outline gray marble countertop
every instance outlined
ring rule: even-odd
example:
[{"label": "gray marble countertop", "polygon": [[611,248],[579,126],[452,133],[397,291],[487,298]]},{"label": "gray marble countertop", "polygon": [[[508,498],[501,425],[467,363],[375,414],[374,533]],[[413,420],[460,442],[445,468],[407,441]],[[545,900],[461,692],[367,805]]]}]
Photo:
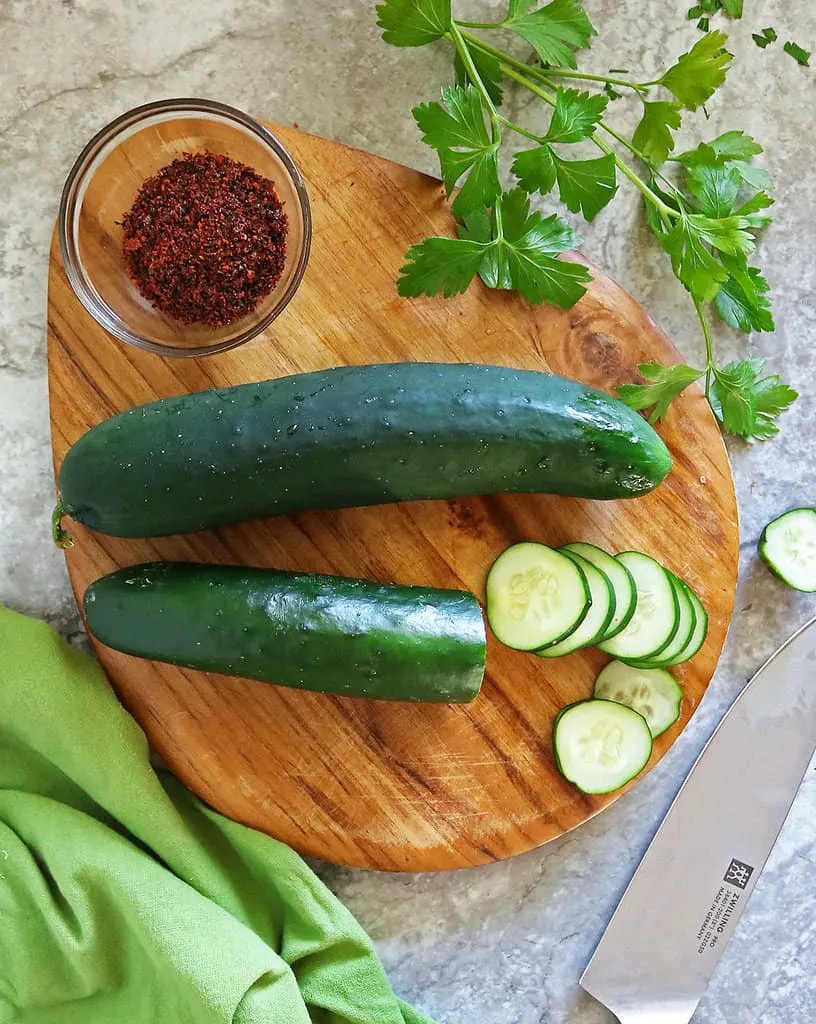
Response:
[{"label": "gray marble countertop", "polygon": [[[746,20],[732,26],[737,65],[711,110],[710,136],[733,126],[748,129],[768,147],[764,162],[778,184],[777,220],[761,241],[761,257],[774,291],[778,332],[749,339],[747,349],[770,359],[802,393],[779,438],[763,446],[729,445],[740,503],[742,553],[734,622],[715,678],[696,717],[657,769],[609,810],[565,838],[507,863],[450,874],[399,876],[317,866],[374,937],[397,991],[443,1024],[600,1024],[613,1018],[578,989],[577,979],[657,823],[705,739],[744,682],[787,635],[816,613],[816,600],[786,589],[758,563],[754,545],[765,521],[791,506],[816,503],[814,377],[816,373],[816,261],[813,257],[816,189],[812,71],[800,68],[777,48],[760,52],[749,35],[767,24],[807,45],[816,43],[816,6],[801,0],[746,0]],[[47,617],[68,635],[81,631],[61,556],[50,545],[48,523],[54,492],[48,432],[45,326],[46,257],[61,185],[71,162],[92,132],[134,104],[173,95],[205,96],[432,171],[434,156],[422,146],[408,109],[448,80],[448,58],[441,47],[399,51],[380,42],[371,4],[362,0],[302,3],[295,0],[174,0],[0,0],[0,543],[0,600],[22,611]],[[811,1024],[816,1014],[816,779],[805,784],[772,858],[694,1020],[696,1024]],[[692,308],[646,233],[635,193],[625,186],[610,208],[584,231],[584,251],[638,297],[691,360],[701,354]],[[586,0],[586,8],[601,31],[587,67],[658,69],[687,47],[696,30],[683,20],[690,0]],[[456,0],[471,18],[499,10],[499,3]],[[717,340],[723,352],[737,352],[744,342],[725,333]]]}]

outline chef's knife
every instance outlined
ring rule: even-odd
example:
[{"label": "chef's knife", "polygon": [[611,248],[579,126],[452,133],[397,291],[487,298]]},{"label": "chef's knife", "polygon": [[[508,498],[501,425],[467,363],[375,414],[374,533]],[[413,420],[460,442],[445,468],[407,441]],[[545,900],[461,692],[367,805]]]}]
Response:
[{"label": "chef's knife", "polygon": [[696,761],[647,850],[582,977],[581,986],[613,1012],[622,1024],[688,1024],[740,917],[785,820],[816,748],[816,617],[799,630],[768,660],[739,695]]}]

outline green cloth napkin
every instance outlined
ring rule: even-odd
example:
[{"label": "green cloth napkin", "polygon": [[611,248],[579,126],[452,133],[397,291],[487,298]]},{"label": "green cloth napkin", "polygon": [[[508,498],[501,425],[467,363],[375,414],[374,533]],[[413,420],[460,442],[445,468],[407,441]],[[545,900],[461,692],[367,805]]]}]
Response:
[{"label": "green cloth napkin", "polygon": [[170,775],[153,771],[144,734],[118,703],[99,667],[90,657],[69,647],[46,625],[0,608],[0,1023],[5,1024],[351,1024],[429,1024],[428,1020],[395,997],[366,933],[291,848],[229,820],[205,806]]}]

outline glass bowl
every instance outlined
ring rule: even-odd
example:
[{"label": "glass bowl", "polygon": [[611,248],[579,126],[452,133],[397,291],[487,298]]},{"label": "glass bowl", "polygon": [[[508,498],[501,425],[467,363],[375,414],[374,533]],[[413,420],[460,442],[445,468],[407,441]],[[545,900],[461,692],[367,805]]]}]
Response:
[{"label": "glass bowl", "polygon": [[[268,129],[241,111],[213,101],[194,99],[172,99],[135,107],[106,126],[84,148],[67,178],[59,209],[59,243],[67,276],[80,302],[105,330],[124,342],[164,356],[194,357],[229,350],[259,335],[281,313],[298,288],[308,260],[311,236],[311,216],[305,185],[287,149]],[[223,327],[212,328],[202,324],[184,324],[160,312],[143,297],[126,274],[122,256],[122,217],[131,207],[143,182],[182,154],[203,151],[227,155],[272,180],[288,220],[285,263],[279,282],[251,313]]]}]

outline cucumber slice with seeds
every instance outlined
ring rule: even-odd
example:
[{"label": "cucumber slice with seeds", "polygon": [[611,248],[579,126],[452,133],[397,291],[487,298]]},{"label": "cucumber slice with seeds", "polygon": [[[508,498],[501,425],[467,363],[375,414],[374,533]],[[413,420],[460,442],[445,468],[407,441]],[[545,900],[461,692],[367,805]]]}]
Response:
[{"label": "cucumber slice with seeds", "polygon": [[634,661],[630,661],[630,664],[649,668],[660,667],[665,663],[669,663],[686,649],[694,632],[697,618],[694,606],[691,601],[689,588],[676,576],[668,570],[666,570],[674,589],[678,601],[679,619],[678,627],[674,637],[657,658]]},{"label": "cucumber slice with seeds", "polygon": [[570,557],[544,545],[531,542],[522,542],[509,547],[495,560],[486,580],[486,608],[488,621],[496,638],[511,648],[524,651],[534,651],[558,642],[568,636],[580,625],[590,608],[591,600],[588,583],[582,569]]},{"label": "cucumber slice with seeds", "polygon": [[683,691],[669,672],[661,669],[646,669],[630,666],[618,661],[612,661],[601,671],[596,680],[594,690],[594,697],[615,701],[632,708],[644,717],[653,738],[657,738],[679,718]]},{"label": "cucumber slice with seeds", "polygon": [[681,584],[687,593],[695,612],[696,621],[695,628],[687,645],[677,656],[669,660],[665,660],[661,658],[659,666],[649,666],[668,668],[688,661],[698,652],[706,638],[708,629],[708,615],[700,599],[694,590],[681,579]]},{"label": "cucumber slice with seeds", "polygon": [[615,606],[614,613],[605,633],[600,639],[606,640],[618,634],[628,625],[635,611],[637,595],[634,579],[628,569],[618,560],[599,547],[589,543],[575,542],[564,546],[561,550],[578,554],[588,560],[607,577],[615,596]]},{"label": "cucumber slice with seeds", "polygon": [[591,602],[589,610],[580,624],[563,640],[537,652],[539,656],[549,658],[567,655],[583,647],[591,645],[603,636],[615,610],[615,596],[608,579],[590,562],[575,552],[564,550],[564,554],[576,562],[585,575],[590,591]]},{"label": "cucumber slice with seeds", "polygon": [[816,592],[816,508],[798,508],[784,514],[773,520],[765,527],[759,541],[759,554],[777,576],[792,588],[805,592]]},{"label": "cucumber slice with seeds", "polygon": [[590,794],[601,794],[615,791],[640,773],[649,760],[652,750],[652,737],[646,721],[638,712],[627,706],[610,700],[594,698],[570,705],[561,711],[555,720],[553,732],[553,744],[557,766],[562,774],[584,792]]},{"label": "cucumber slice with seeds", "polygon": [[678,630],[680,619],[678,599],[669,575],[661,565],[649,556],[638,552],[624,552],[616,556],[632,574],[637,588],[637,603],[633,617],[625,628],[611,639],[597,643],[598,648],[621,660],[650,660],[658,656],[670,643]]}]

